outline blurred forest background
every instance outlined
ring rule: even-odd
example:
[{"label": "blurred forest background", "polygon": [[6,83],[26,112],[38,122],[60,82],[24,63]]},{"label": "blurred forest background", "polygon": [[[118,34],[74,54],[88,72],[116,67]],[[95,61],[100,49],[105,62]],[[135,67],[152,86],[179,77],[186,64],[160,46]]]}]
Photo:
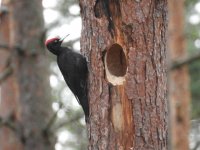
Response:
[{"label": "blurred forest background", "polygon": [[[189,67],[190,83],[191,95],[191,99],[192,97],[191,104],[191,130],[189,139],[190,141],[190,148],[194,150],[199,150],[200,148],[200,127],[199,129],[200,121],[200,60],[198,60],[188,65],[190,66]],[[200,52],[200,1],[198,0],[188,0],[186,1],[185,10],[185,35],[187,43],[187,49],[188,55],[196,54],[196,53]]]},{"label": "blurred forest background", "polygon": [[[83,150],[87,149],[87,139],[85,123],[83,113],[81,109],[73,95],[67,87],[59,70],[54,56],[45,50],[50,62],[49,69],[51,72],[49,76],[49,80],[51,88],[52,109],[55,113],[56,119],[54,120],[57,125],[55,130],[56,132],[57,141],[55,145],[55,150]],[[43,12],[45,23],[46,34],[46,38],[57,36],[63,37],[68,34],[70,34],[65,40],[64,44],[78,51],[80,50],[80,44],[79,40],[81,32],[81,26],[80,9],[77,0],[43,0],[43,6],[44,8]],[[190,141],[190,147],[195,150],[200,149],[200,60],[199,60],[189,64],[190,80],[190,87],[192,95],[191,112],[191,133],[189,137]],[[200,0],[186,0],[185,5],[185,36],[187,40],[187,50],[189,55],[193,55],[200,51]]]},{"label": "blurred forest background", "polygon": [[[50,68],[51,74],[49,78],[52,92],[51,92],[53,102],[52,105],[53,110],[57,113],[57,122],[60,126],[56,133],[57,137],[57,142],[55,146],[55,150],[62,150],[66,149],[77,150],[83,150],[87,149],[87,137],[85,123],[84,115],[82,110],[80,106],[74,96],[66,85],[57,64],[56,60],[54,56],[48,52],[48,55],[50,59]],[[69,35],[65,40],[63,45],[65,45],[77,51],[80,51],[80,46],[81,24],[80,10],[78,0],[50,0],[52,1],[47,0],[43,0],[44,12],[44,17],[47,31],[46,35],[46,39],[51,38],[57,36],[63,37],[69,34]]]}]

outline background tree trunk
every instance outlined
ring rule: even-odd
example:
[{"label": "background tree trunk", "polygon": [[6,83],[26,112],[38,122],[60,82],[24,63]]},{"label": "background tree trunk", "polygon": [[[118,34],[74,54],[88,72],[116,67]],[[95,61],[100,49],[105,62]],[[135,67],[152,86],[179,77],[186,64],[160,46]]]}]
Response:
[{"label": "background tree trunk", "polygon": [[[169,77],[170,83],[169,94],[171,113],[171,128],[172,136],[170,139],[172,143],[172,150],[188,150],[189,148],[189,144],[188,140],[189,136],[189,132],[190,112],[189,113],[190,105],[190,95],[189,82],[188,67],[186,66],[182,66],[170,72]],[[175,62],[181,58],[182,58],[186,56],[184,30],[184,0],[181,0],[177,2],[173,0],[168,1],[169,9],[169,41],[168,39],[169,44],[170,62]]]},{"label": "background tree trunk", "polygon": [[[2,81],[1,88],[0,113],[0,117],[4,119],[9,121],[13,120],[18,120],[19,118],[19,107],[17,107],[19,104],[19,100],[18,95],[19,90],[17,86],[17,80],[15,76],[11,75],[7,78],[6,82]],[[20,139],[11,129],[6,126],[4,126],[0,125],[0,149],[3,150],[20,150],[22,149],[22,145]],[[6,46],[4,45],[9,46],[10,32],[10,28],[9,24],[10,22],[9,13],[8,11],[4,12],[2,11],[0,18],[0,44]],[[0,68],[1,76],[10,66],[11,68],[10,61],[10,55],[11,55],[10,51],[6,48],[1,47],[0,50]],[[7,6],[6,5],[3,0],[3,6]],[[1,125],[1,120],[0,123]]]},{"label": "background tree trunk", "polygon": [[90,112],[90,123],[88,124],[89,138],[89,149],[92,150],[100,149],[105,150],[105,149],[114,150],[114,149],[125,150],[129,149],[136,150],[163,150],[168,149],[167,141],[168,129],[168,115],[166,89],[166,27],[167,19],[166,21],[167,5],[166,0],[159,1],[153,0],[134,1],[130,0],[125,1],[113,0],[99,0],[95,1],[91,0],[80,0],[81,12],[83,24],[82,30],[81,45],[82,51],[88,59],[89,72],[89,90]]},{"label": "background tree trunk", "polygon": [[[46,132],[45,133],[45,128],[52,114],[51,104],[49,90],[48,63],[44,55],[44,48],[41,42],[44,35],[44,26],[41,0],[35,0],[31,1],[23,0],[14,0],[10,1],[6,1],[9,11],[9,19],[7,25],[4,19],[0,21],[6,25],[1,27],[3,32],[1,37],[6,39],[5,43],[11,48],[6,51],[11,57],[11,65],[13,69],[13,75],[1,86],[2,90],[2,102],[0,106],[1,113],[1,117],[5,119],[11,118],[10,121],[16,130],[12,131],[8,128],[0,128],[0,149],[12,150],[16,150],[19,144],[19,149],[36,150],[53,150],[55,142],[53,136]],[[14,143],[12,135],[18,138]],[[4,27],[10,27],[6,30],[2,29]],[[7,137],[7,132],[13,132],[8,135]],[[2,63],[4,59],[0,59]],[[1,57],[5,57],[2,54]],[[10,144],[10,147],[6,146]]]}]

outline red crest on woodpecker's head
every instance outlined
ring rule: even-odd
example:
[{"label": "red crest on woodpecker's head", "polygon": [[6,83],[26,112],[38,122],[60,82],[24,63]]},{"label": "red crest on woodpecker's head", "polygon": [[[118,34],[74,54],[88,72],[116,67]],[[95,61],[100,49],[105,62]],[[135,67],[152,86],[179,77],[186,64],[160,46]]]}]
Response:
[{"label": "red crest on woodpecker's head", "polygon": [[60,38],[56,37],[54,38],[52,38],[45,41],[45,44],[46,46],[50,43],[56,40],[60,40]]}]

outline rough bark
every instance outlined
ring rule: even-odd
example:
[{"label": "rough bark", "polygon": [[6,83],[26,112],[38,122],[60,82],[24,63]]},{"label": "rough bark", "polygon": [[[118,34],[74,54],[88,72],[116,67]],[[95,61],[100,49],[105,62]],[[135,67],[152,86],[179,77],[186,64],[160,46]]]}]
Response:
[{"label": "rough bark", "polygon": [[[10,48],[9,50],[11,57],[11,63],[14,71],[13,74],[15,81],[6,81],[4,84],[8,87],[7,89],[2,86],[2,102],[6,104],[0,106],[10,112],[16,131],[12,131],[12,134],[16,135],[21,146],[20,150],[21,149],[28,150],[53,150],[55,142],[53,136],[44,130],[52,114],[51,104],[49,92],[50,91],[48,73],[48,63],[45,57],[43,43],[42,39],[44,34],[44,25],[42,13],[42,7],[41,0],[35,0],[31,1],[23,0],[14,0],[10,1],[6,1],[8,6],[9,12],[9,22],[7,25],[9,28],[8,40],[6,44],[8,44]],[[5,146],[10,139],[3,138],[7,140],[1,141],[0,149],[4,150],[3,144]],[[6,101],[6,96],[12,95],[12,101]],[[9,147],[5,150],[12,150],[17,148]],[[1,115],[6,115],[1,108]],[[1,135],[5,136],[6,133]],[[15,112],[12,110],[18,110]],[[8,78],[10,80],[13,78]]]},{"label": "rough bark", "polygon": [[[171,139],[172,147],[171,149],[176,150],[188,150],[189,148],[188,138],[189,130],[189,111],[190,97],[188,69],[185,65],[171,71],[169,75],[170,85],[169,94],[171,113],[171,131],[172,135]],[[186,57],[185,43],[184,32],[184,0],[180,0],[177,6],[177,2],[173,0],[168,1],[169,11],[169,48],[170,62],[176,62],[178,59]]]},{"label": "rough bark", "polygon": [[165,0],[160,1],[154,0],[133,1],[131,0],[122,1],[116,0],[80,0],[81,11],[83,26],[82,25],[81,45],[82,53],[88,58],[89,76],[89,89],[90,117],[90,123],[86,126],[88,127],[89,145],[89,150],[95,150],[99,149],[104,150],[125,150],[129,149],[136,150],[163,150],[168,149],[167,141],[168,129],[168,115],[166,90],[166,24],[167,4]]}]

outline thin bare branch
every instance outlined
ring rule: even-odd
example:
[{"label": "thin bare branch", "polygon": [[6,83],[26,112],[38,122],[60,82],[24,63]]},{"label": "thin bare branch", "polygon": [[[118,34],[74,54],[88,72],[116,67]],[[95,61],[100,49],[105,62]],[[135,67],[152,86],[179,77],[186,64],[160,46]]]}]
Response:
[{"label": "thin bare branch", "polygon": [[8,14],[8,8],[5,6],[0,6],[0,17],[4,16],[7,12]]},{"label": "thin bare branch", "polygon": [[0,83],[1,85],[3,81],[4,82],[13,72],[13,70],[11,66],[9,66],[1,73],[0,74]]},{"label": "thin bare branch", "polygon": [[5,119],[1,118],[0,119],[0,127],[3,126],[7,127],[14,131],[16,131],[16,128],[14,123],[10,120]]},{"label": "thin bare branch", "polygon": [[82,113],[78,113],[77,115],[72,118],[68,120],[63,121],[56,125],[53,130],[55,131],[61,128],[74,122],[78,120],[83,117],[83,114]]},{"label": "thin bare branch", "polygon": [[25,51],[25,49],[19,45],[16,45],[12,46],[12,47],[6,44],[0,44],[0,50],[5,50],[5,51],[13,49],[18,51],[19,52]]},{"label": "thin bare branch", "polygon": [[189,64],[199,59],[200,59],[200,52],[199,52],[194,55],[190,56],[186,58],[183,58],[179,60],[173,62],[170,68],[170,70],[174,70],[183,66],[187,64]]},{"label": "thin bare branch", "polygon": [[198,141],[195,146],[192,150],[197,150],[200,146],[200,141]]},{"label": "thin bare branch", "polygon": [[53,115],[50,119],[45,128],[44,127],[44,132],[47,133],[48,133],[55,122],[57,118],[57,115],[60,110],[63,106],[63,103],[60,102],[59,104],[59,108]]},{"label": "thin bare branch", "polygon": [[3,50],[7,50],[11,48],[9,46],[4,44],[0,44],[0,49]]}]

